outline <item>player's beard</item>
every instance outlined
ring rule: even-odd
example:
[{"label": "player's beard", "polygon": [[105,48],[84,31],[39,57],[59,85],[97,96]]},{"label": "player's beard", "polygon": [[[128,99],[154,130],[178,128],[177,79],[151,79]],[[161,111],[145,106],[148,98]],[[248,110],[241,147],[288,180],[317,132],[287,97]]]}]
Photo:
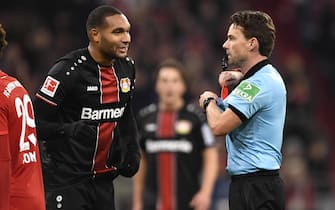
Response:
[{"label": "player's beard", "polygon": [[111,60],[112,60],[116,58],[125,58],[127,55],[127,53],[122,54],[118,54],[118,49],[117,44],[113,43],[111,43],[104,38],[102,36],[101,41],[101,52],[106,59]]}]

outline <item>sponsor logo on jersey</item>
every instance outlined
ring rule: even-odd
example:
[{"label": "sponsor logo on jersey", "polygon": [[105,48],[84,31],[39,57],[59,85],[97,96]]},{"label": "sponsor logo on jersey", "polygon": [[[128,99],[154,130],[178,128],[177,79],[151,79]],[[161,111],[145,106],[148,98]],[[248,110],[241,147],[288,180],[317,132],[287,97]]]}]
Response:
[{"label": "sponsor logo on jersey", "polygon": [[120,80],[120,84],[121,90],[123,93],[126,93],[130,91],[130,87],[131,83],[129,78],[123,78]]},{"label": "sponsor logo on jersey", "polygon": [[175,130],[177,134],[185,135],[190,133],[192,129],[192,123],[190,121],[186,120],[180,120],[175,123]]},{"label": "sponsor logo on jersey", "polygon": [[82,110],[81,115],[81,119],[86,120],[113,120],[121,118],[123,114],[125,107],[117,108],[99,109],[94,109],[86,107],[83,107]]},{"label": "sponsor logo on jersey", "polygon": [[165,140],[163,139],[155,141],[151,140],[146,141],[145,146],[146,146],[146,150],[148,153],[167,152],[178,152],[189,153],[193,150],[193,146],[190,141],[188,141],[185,139],[179,139],[181,140],[173,139],[167,139]]},{"label": "sponsor logo on jersey", "polygon": [[98,91],[98,86],[87,86],[87,92],[91,92]]},{"label": "sponsor logo on jersey", "polygon": [[54,96],[56,92],[60,82],[52,77],[50,76],[48,76],[43,84],[42,89],[41,87],[41,92],[42,92],[51,97],[55,97]]},{"label": "sponsor logo on jersey", "polygon": [[258,93],[259,93],[260,89],[255,85],[247,81],[244,81],[241,83],[234,89],[233,94],[236,95],[249,102],[252,102]]}]

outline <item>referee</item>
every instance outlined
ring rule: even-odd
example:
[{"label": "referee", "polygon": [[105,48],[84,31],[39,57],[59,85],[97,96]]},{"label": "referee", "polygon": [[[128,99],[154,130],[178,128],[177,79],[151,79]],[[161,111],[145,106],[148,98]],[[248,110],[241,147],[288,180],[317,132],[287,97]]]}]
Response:
[{"label": "referee", "polygon": [[229,208],[235,210],[280,210],[285,209],[285,202],[284,185],[279,173],[282,159],[281,150],[283,138],[283,130],[286,112],[286,89],[282,77],[268,59],[272,52],[275,40],[275,27],[271,18],[268,14],[258,11],[238,11],[231,16],[227,39],[223,45],[228,55],[228,66],[240,68],[243,78],[226,98],[222,101],[214,92],[206,91],[200,96],[199,103],[206,112],[209,125],[215,135],[226,135],[226,144],[228,156],[227,170],[232,177],[229,193]]}]

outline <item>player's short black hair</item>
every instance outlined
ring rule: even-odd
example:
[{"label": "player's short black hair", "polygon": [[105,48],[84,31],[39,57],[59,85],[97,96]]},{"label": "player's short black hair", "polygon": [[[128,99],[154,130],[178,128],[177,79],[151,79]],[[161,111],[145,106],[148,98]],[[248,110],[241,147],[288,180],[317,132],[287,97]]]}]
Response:
[{"label": "player's short black hair", "polygon": [[1,23],[0,25],[0,56],[2,55],[2,51],[5,46],[7,46],[7,42],[5,38],[6,38],[6,32]]},{"label": "player's short black hair", "polygon": [[105,18],[109,16],[112,16],[117,14],[119,15],[123,14],[120,10],[112,6],[108,5],[103,5],[98,7],[97,7],[91,11],[87,18],[86,27],[87,32],[93,28],[97,27],[102,26],[105,24]]}]

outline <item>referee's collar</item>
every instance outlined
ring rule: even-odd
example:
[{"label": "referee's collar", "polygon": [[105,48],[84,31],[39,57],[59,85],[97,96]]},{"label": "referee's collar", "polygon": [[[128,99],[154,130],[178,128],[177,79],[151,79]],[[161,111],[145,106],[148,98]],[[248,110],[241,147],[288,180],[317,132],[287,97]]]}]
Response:
[{"label": "referee's collar", "polygon": [[244,79],[246,79],[252,76],[253,75],[263,67],[268,64],[270,64],[270,63],[269,59],[264,59],[266,60],[263,60],[259,62],[252,67],[251,68],[245,75],[243,78]]}]

